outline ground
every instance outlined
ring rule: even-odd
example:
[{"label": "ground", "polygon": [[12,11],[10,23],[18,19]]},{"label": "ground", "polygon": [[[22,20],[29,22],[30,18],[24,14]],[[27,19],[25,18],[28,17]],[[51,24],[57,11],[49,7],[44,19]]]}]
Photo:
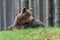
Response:
[{"label": "ground", "polygon": [[46,28],[38,27],[39,28],[34,28],[22,29],[18,30],[6,31],[0,31],[0,40],[60,40],[60,28],[56,27],[50,27]]}]

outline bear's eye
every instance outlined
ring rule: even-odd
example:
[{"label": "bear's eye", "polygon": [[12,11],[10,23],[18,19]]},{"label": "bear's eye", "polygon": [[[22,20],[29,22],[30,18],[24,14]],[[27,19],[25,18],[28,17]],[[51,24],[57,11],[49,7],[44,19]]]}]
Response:
[{"label": "bear's eye", "polygon": [[27,13],[26,16],[30,16],[30,13]]}]

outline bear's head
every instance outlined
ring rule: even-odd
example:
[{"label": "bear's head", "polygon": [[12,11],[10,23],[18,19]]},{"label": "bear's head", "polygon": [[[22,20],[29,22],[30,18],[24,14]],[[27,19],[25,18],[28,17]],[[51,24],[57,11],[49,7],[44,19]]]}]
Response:
[{"label": "bear's head", "polygon": [[21,12],[21,16],[24,16],[22,17],[21,17],[23,21],[28,22],[32,21],[33,19],[34,21],[34,17],[32,15],[32,10],[31,12],[32,8],[28,9],[24,8],[23,9]]}]

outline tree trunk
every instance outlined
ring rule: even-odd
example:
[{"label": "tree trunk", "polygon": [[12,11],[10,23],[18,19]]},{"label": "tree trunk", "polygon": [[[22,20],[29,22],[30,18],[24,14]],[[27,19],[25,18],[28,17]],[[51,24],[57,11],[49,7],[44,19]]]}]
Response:
[{"label": "tree trunk", "polygon": [[59,9],[60,9],[59,6],[60,5],[59,2],[60,4],[59,0],[55,0],[54,3],[55,1],[55,27],[59,26],[59,20],[60,22],[59,17],[60,16],[59,13],[60,12]]},{"label": "tree trunk", "polygon": [[12,0],[12,24],[14,22],[15,16],[15,0]]},{"label": "tree trunk", "polygon": [[1,0],[0,1],[0,31],[2,28],[1,27],[3,27],[1,24],[2,24],[2,20],[1,19],[2,19],[3,7],[3,1]]},{"label": "tree trunk", "polygon": [[34,16],[37,21],[36,13],[37,15],[37,0],[34,0]]},{"label": "tree trunk", "polygon": [[46,0],[46,25],[48,28],[49,25],[49,21],[48,19],[49,15],[48,17],[49,13],[49,0]]},{"label": "tree trunk", "polygon": [[60,0],[58,0],[58,11],[59,15],[58,13],[59,19],[59,21],[58,19],[59,23],[59,27],[60,25]]},{"label": "tree trunk", "polygon": [[30,6],[28,5],[29,3],[28,2],[30,1],[28,0],[21,0],[21,11],[24,7],[28,8]]},{"label": "tree trunk", "polygon": [[5,5],[6,7],[5,11],[6,9],[6,15],[5,13],[6,19],[6,27],[9,27],[12,23],[12,0],[6,0],[6,4]]},{"label": "tree trunk", "polygon": [[36,7],[36,17],[39,22],[39,16],[40,18],[39,13],[40,13],[39,10],[40,6],[39,8],[39,0],[36,0],[37,4],[36,2],[37,9]]},{"label": "tree trunk", "polygon": [[4,30],[6,27],[6,0],[3,0],[3,12],[4,20],[3,18],[4,22]]},{"label": "tree trunk", "polygon": [[46,18],[45,20],[46,16],[46,0],[43,0],[43,21],[45,25],[46,23]]},{"label": "tree trunk", "polygon": [[19,15],[19,0],[15,0],[15,17],[18,13]]},{"label": "tree trunk", "polygon": [[1,6],[0,5],[1,9],[0,8],[1,12],[1,17],[0,15],[1,19],[0,18],[1,21],[1,30],[5,29],[4,28],[4,24],[3,15],[3,0],[0,0]]}]

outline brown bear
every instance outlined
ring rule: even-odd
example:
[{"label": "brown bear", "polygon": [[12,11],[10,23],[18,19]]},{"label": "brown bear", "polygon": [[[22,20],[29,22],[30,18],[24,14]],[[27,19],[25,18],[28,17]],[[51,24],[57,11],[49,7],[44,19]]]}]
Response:
[{"label": "brown bear", "polygon": [[6,29],[8,30],[11,29],[9,30],[16,29],[25,28],[26,22],[28,23],[32,21],[33,19],[34,21],[34,17],[32,16],[31,7],[30,9],[22,8],[24,9],[20,12],[22,13],[20,13],[16,16],[13,24]]},{"label": "brown bear", "polygon": [[32,17],[31,7],[30,9],[22,8],[24,9],[20,12],[22,13],[20,13],[16,16],[13,24],[6,29],[9,30],[10,28],[10,30],[14,29],[18,29],[23,28],[21,29],[28,27],[29,26],[30,27],[34,27],[41,26],[45,27],[45,25],[40,21],[35,20],[33,16]]}]

